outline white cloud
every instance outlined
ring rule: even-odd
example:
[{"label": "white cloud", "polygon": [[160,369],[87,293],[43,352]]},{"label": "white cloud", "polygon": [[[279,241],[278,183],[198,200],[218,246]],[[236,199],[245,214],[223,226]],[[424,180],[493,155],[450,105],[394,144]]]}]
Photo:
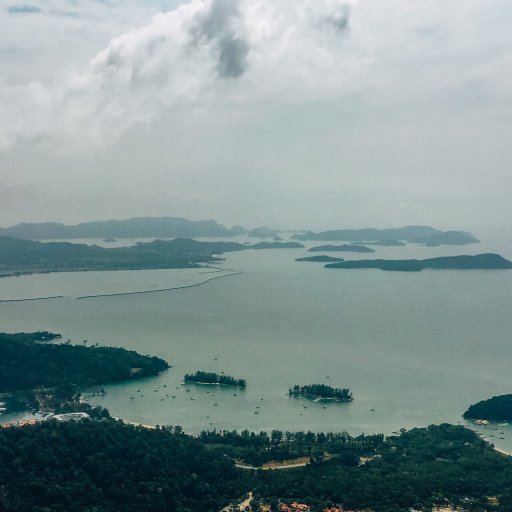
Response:
[{"label": "white cloud", "polygon": [[53,146],[102,146],[137,124],[148,124],[164,109],[202,109],[228,102],[274,100],[287,101],[310,97],[320,98],[339,95],[349,88],[348,80],[362,65],[365,55],[364,45],[360,48],[350,22],[350,9],[355,0],[282,0],[278,3],[268,0],[192,0],[171,11],[156,15],[147,25],[129,31],[114,39],[90,61],[86,68],[70,76],[61,75],[51,83],[33,82],[25,86],[0,84],[0,116],[4,121],[0,127],[0,149],[7,150],[21,140],[30,140]]}]

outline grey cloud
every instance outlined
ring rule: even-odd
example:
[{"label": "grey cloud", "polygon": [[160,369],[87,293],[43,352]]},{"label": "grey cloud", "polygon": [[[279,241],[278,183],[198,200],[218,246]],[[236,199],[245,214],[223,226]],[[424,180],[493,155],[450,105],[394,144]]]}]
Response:
[{"label": "grey cloud", "polygon": [[218,37],[233,28],[229,26],[239,17],[239,2],[235,0],[214,0],[208,12],[199,19],[199,25],[194,29],[201,35],[210,40]]},{"label": "grey cloud", "polygon": [[349,4],[343,4],[338,11],[329,16],[327,20],[330,25],[340,32],[344,32],[349,29],[351,9]]},{"label": "grey cloud", "polygon": [[217,66],[218,73],[221,78],[232,79],[237,78],[243,74],[247,68],[247,64],[246,60],[249,49],[247,42],[243,39],[240,39],[236,37],[224,37],[219,42],[219,58]]},{"label": "grey cloud", "polygon": [[12,5],[8,7],[7,7],[6,11],[11,14],[31,14],[40,13],[42,12],[40,8],[36,6],[25,4],[21,5]]},{"label": "grey cloud", "polygon": [[82,16],[79,12],[73,11],[66,11],[54,10],[50,12],[50,15],[57,17],[69,18],[78,19],[82,17]]},{"label": "grey cloud", "polygon": [[243,33],[238,1],[228,0],[214,0],[208,12],[201,16],[191,32],[196,44],[201,44],[201,41],[215,42],[218,55],[218,59],[216,67],[219,77],[226,79],[234,79],[239,77],[247,70],[247,57],[250,47]]}]

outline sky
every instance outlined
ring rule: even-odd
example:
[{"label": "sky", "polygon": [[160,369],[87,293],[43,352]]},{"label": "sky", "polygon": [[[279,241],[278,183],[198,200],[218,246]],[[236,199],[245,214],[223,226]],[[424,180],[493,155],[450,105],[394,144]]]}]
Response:
[{"label": "sky", "polygon": [[197,220],[212,218],[228,226],[322,229],[430,224],[443,229],[479,230],[510,225],[512,218],[512,3],[508,0],[188,0],[45,0],[18,2],[0,0],[0,225],[53,221],[68,223],[138,216],[181,216]]}]

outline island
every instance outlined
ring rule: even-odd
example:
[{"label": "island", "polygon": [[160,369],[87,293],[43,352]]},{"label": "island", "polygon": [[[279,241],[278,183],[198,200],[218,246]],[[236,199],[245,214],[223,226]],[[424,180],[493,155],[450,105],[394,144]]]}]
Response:
[{"label": "island", "polygon": [[377,243],[391,241],[406,241],[426,245],[430,245],[434,244],[441,245],[461,245],[479,242],[472,234],[465,231],[442,231],[429,226],[406,226],[401,228],[381,229],[370,228],[356,229],[341,229],[318,232],[307,231],[302,233],[296,233],[290,238],[301,241],[348,241],[361,243],[365,241],[371,241]]},{"label": "island", "polygon": [[381,240],[377,241],[370,241],[352,242],[353,244],[370,245],[385,247],[401,247],[406,246],[406,243],[399,240]]},{"label": "island", "polygon": [[353,397],[349,389],[345,388],[334,388],[330,386],[322,384],[315,384],[311,385],[302,385],[304,386],[294,385],[288,392],[289,396],[314,399],[329,400],[333,400],[341,402],[349,402],[353,400]]},{"label": "island", "polygon": [[198,384],[211,384],[231,386],[238,387],[243,389],[246,388],[246,383],[245,379],[237,378],[228,375],[220,374],[221,375],[211,372],[197,371],[192,374],[187,374],[183,377],[185,382],[190,382]]},{"label": "island", "polygon": [[414,259],[404,260],[385,260],[381,259],[367,260],[354,260],[324,265],[326,269],[378,269],[388,271],[398,271],[417,272],[426,269],[474,270],[507,269],[512,269],[512,262],[497,254],[488,253],[471,256],[464,255],[433,258],[421,260]]},{"label": "island", "polygon": [[420,237],[409,240],[412,243],[420,244],[428,246],[453,245],[462,245],[479,243],[479,240],[470,233],[463,231],[448,231],[442,233],[434,234],[424,237]]},{"label": "island", "polygon": [[252,245],[250,248],[255,249],[293,249],[304,248],[303,244],[296,242],[284,242],[275,241],[271,242],[260,242]]},{"label": "island", "polygon": [[470,406],[463,416],[466,419],[496,421],[512,421],[512,394],[507,394],[505,395],[499,395],[479,402]]},{"label": "island", "polygon": [[341,262],[345,260],[342,258],[333,257],[326,255],[316,255],[318,256],[304,257],[295,259],[295,261],[300,262],[325,262],[323,263],[332,262]]},{"label": "island", "polygon": [[325,245],[313,247],[308,250],[310,252],[322,252],[326,251],[335,252],[344,252],[367,253],[372,253],[376,251],[371,248],[365,246],[353,244],[343,244],[341,245]]},{"label": "island", "polygon": [[247,235],[250,237],[257,238],[265,238],[274,237],[278,235],[278,231],[270,229],[265,226],[262,226],[248,231]]}]

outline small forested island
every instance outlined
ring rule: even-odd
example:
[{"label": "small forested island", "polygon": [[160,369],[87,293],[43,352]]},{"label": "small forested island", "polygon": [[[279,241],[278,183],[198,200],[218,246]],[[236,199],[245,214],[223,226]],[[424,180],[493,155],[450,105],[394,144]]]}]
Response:
[{"label": "small forested island", "polygon": [[242,388],[246,387],[246,379],[236,378],[228,375],[220,374],[220,375],[213,372],[197,371],[192,374],[187,374],[183,377],[185,382],[191,382],[199,384],[214,384],[232,386]]},{"label": "small forested island", "polygon": [[493,421],[512,421],[512,394],[495,396],[489,399],[481,401],[475,404],[471,405],[463,415],[464,419],[479,419]]},{"label": "small forested island", "polygon": [[65,382],[79,386],[87,386],[156,375],[170,367],[166,361],[157,357],[146,356],[121,348],[64,344],[44,343],[37,343],[31,334],[21,333],[14,334],[0,333],[0,392],[9,392],[53,387]]},{"label": "small forested island", "polygon": [[334,388],[330,386],[322,384],[315,384],[311,385],[302,385],[304,386],[294,385],[288,392],[289,396],[300,397],[315,399],[328,399],[343,402],[349,402],[353,400],[353,397],[349,389],[345,388]]},{"label": "small forested island", "polygon": [[475,270],[492,269],[512,269],[512,262],[497,254],[488,253],[471,256],[464,255],[433,258],[421,260],[414,259],[404,260],[385,260],[381,259],[367,260],[354,260],[335,263],[325,265],[325,268],[336,269],[377,269],[389,271],[402,271],[415,272],[427,269]]},{"label": "small forested island", "polygon": [[375,250],[365,246],[353,244],[344,244],[340,245],[325,245],[313,247],[308,250],[310,252],[322,252],[326,251],[345,252],[367,253],[371,253],[375,252]]},{"label": "small forested island", "polygon": [[380,240],[378,241],[374,241],[354,242],[351,243],[358,243],[362,245],[370,245],[386,247],[401,247],[406,246],[406,243],[399,240]]},{"label": "small forested island", "polygon": [[252,245],[248,248],[257,249],[291,249],[304,248],[303,244],[296,242],[284,242],[275,241],[271,242],[260,242]]},{"label": "small forested island", "polygon": [[345,260],[342,258],[333,257],[326,255],[317,255],[319,256],[304,257],[295,259],[295,261],[300,262],[325,262],[323,263],[332,262],[341,262]]}]

